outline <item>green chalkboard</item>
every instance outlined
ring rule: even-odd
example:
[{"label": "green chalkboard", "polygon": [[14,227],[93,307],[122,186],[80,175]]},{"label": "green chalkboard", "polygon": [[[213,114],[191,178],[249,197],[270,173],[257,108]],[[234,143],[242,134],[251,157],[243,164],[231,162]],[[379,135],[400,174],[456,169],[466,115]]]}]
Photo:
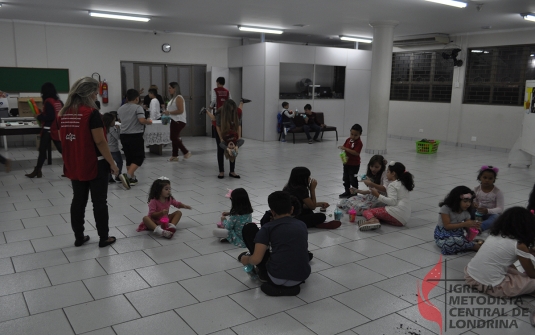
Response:
[{"label": "green chalkboard", "polygon": [[28,92],[40,92],[42,84],[49,82],[53,83],[59,93],[68,93],[70,88],[69,79],[69,69],[35,68],[9,67],[0,67],[0,90],[11,93]]}]

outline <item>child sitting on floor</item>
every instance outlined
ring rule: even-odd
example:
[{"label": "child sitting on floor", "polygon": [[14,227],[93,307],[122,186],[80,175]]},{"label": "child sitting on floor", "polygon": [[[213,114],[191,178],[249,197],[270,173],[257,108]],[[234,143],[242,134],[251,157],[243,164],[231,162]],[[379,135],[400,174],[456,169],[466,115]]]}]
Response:
[{"label": "child sitting on floor", "polygon": [[229,242],[238,247],[245,248],[246,246],[243,240],[242,233],[243,226],[247,223],[252,222],[252,214],[253,210],[246,190],[242,188],[239,188],[232,191],[230,195],[231,203],[231,207],[230,212],[223,212],[221,219],[221,227],[213,230],[213,235],[220,238],[220,242]]},{"label": "child sitting on floor", "polygon": [[474,214],[477,213],[482,214],[481,230],[484,231],[489,229],[497,218],[503,211],[504,207],[504,197],[502,192],[494,184],[496,180],[499,169],[496,167],[486,165],[481,167],[477,179],[481,183],[473,189],[474,191],[476,199],[473,203],[474,210]]},{"label": "child sitting on floor", "polygon": [[471,250],[476,251],[480,249],[480,244],[476,241],[472,241],[467,238],[468,228],[480,228],[480,223],[470,219],[470,214],[468,210],[472,204],[474,198],[474,194],[467,186],[458,186],[453,189],[439,205],[440,207],[438,223],[435,229],[434,238],[437,246],[441,248],[442,255],[450,255],[465,251]]},{"label": "child sitting on floor", "polygon": [[170,239],[175,233],[177,224],[181,218],[183,212],[177,211],[169,214],[169,209],[171,205],[177,208],[191,209],[191,207],[175,200],[171,194],[170,180],[165,177],[161,177],[154,181],[151,187],[148,198],[149,212],[147,216],[143,217],[143,222],[138,226],[137,231],[149,230],[153,231],[156,235],[162,236]]},{"label": "child sitting on floor", "polygon": [[411,213],[410,197],[409,192],[414,189],[413,175],[407,171],[402,163],[396,162],[390,162],[387,168],[386,176],[390,182],[387,189],[387,196],[380,194],[378,190],[374,188],[370,189],[371,194],[379,199],[378,200],[387,206],[365,210],[362,214],[366,220],[358,220],[359,230],[363,231],[376,229],[381,227],[380,220],[386,223],[396,226],[404,226],[409,220]]},{"label": "child sitting on floor", "polygon": [[[535,293],[535,268],[533,264],[535,260],[535,228],[535,216],[528,210],[521,207],[513,207],[505,211],[495,222],[490,230],[490,234],[481,247],[480,251],[474,256],[465,268],[465,279],[467,284],[481,292],[497,297],[512,297]],[[526,273],[518,271],[514,264],[518,260]]]},{"label": "child sitting on floor", "polygon": [[268,202],[274,220],[263,225],[260,229],[253,223],[244,226],[243,235],[244,241],[252,255],[241,255],[240,260],[243,265],[258,265],[259,273],[259,279],[262,281],[267,280],[261,286],[261,290],[268,296],[294,296],[300,293],[300,284],[309,277],[311,270],[309,263],[308,242],[308,231],[306,225],[301,221],[291,217],[293,210],[290,195],[286,192],[278,191],[269,195]]}]

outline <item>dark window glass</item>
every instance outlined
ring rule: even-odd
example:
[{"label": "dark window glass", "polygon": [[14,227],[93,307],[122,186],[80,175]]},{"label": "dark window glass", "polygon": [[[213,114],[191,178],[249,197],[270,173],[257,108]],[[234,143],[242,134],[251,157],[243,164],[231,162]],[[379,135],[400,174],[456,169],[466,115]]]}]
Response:
[{"label": "dark window glass", "polygon": [[391,89],[390,100],[418,101],[439,102],[450,102],[451,98],[451,90],[453,75],[453,65],[451,61],[444,61],[441,55],[441,51],[428,52],[394,53],[392,58]]},{"label": "dark window glass", "polygon": [[535,79],[535,45],[518,45],[514,46],[505,46],[478,48],[468,49],[467,62],[467,69],[465,81],[464,103],[471,103],[501,105],[515,105],[519,106],[523,104],[525,81]]}]

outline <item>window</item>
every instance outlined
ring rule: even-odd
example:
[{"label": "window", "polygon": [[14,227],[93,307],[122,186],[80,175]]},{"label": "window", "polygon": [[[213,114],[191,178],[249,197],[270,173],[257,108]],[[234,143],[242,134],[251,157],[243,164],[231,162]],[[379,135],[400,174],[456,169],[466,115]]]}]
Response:
[{"label": "window", "polygon": [[451,98],[453,71],[453,62],[442,59],[441,52],[430,51],[431,52],[398,53],[393,54],[392,64],[390,100],[420,101],[435,102],[450,102]]},{"label": "window", "polygon": [[516,46],[507,46],[476,48],[468,49],[464,97],[464,103],[490,104],[497,105],[522,105],[524,100],[525,80],[535,79],[535,45],[518,45]]},{"label": "window", "polygon": [[332,66],[305,64],[286,63],[280,63],[279,95],[280,99],[343,99],[345,87],[345,66]]}]

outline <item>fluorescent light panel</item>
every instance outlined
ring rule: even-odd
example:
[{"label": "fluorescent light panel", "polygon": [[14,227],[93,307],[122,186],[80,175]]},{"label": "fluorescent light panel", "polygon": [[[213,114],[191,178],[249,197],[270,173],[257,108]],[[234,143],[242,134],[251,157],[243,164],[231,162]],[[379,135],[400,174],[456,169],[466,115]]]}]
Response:
[{"label": "fluorescent light panel", "polygon": [[94,11],[89,11],[89,15],[93,17],[97,17],[114,19],[127,20],[142,22],[148,22],[150,19],[150,17],[146,17],[127,14],[115,13],[100,12]]},{"label": "fluorescent light panel", "polygon": [[531,14],[521,14],[525,20],[531,21],[535,21],[535,15]]},{"label": "fluorescent light panel", "polygon": [[425,1],[437,3],[441,4],[446,5],[452,6],[460,8],[465,8],[467,5],[468,4],[463,2],[451,0],[425,0]]},{"label": "fluorescent light panel", "polygon": [[362,38],[358,37],[344,36],[340,36],[340,39],[346,41],[358,42],[363,43],[372,43],[372,39]]},{"label": "fluorescent light panel", "polygon": [[265,33],[278,34],[282,34],[283,32],[283,30],[274,29],[266,28],[255,27],[243,26],[238,26],[239,30],[241,31],[256,32]]}]

